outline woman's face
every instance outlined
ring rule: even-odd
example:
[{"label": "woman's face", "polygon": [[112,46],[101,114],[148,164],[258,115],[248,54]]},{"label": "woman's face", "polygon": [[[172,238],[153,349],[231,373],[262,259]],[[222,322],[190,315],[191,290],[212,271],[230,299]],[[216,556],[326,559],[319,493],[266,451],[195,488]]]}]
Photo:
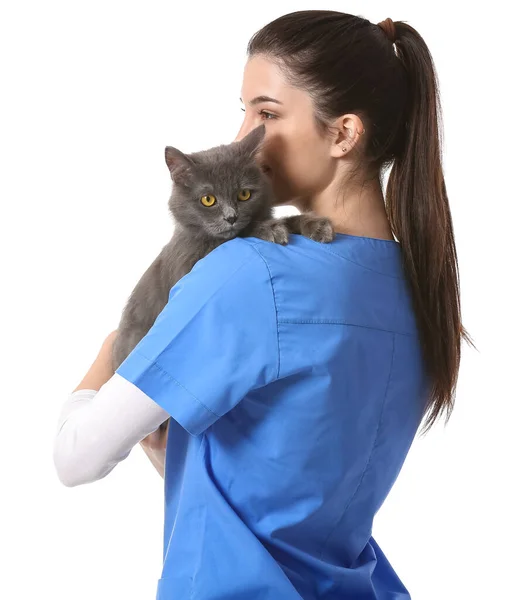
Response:
[{"label": "woman's face", "polygon": [[236,140],[240,140],[253,129],[262,123],[266,123],[266,132],[263,150],[259,156],[260,163],[266,166],[277,200],[276,204],[295,204],[301,211],[310,206],[311,199],[328,187],[335,176],[336,162],[330,155],[331,138],[322,134],[316,126],[312,101],[308,93],[288,85],[279,67],[259,54],[248,60],[244,72],[241,96],[245,116]]}]

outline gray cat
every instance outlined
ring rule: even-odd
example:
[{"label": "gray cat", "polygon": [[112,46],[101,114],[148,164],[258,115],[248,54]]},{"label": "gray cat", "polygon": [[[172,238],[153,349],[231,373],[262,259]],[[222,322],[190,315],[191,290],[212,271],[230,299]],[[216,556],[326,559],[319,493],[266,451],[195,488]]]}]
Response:
[{"label": "gray cat", "polygon": [[149,330],[167,303],[171,288],[192,269],[196,262],[227,240],[237,237],[255,237],[284,245],[288,243],[288,233],[298,233],[324,243],[333,241],[334,231],[330,220],[307,213],[276,219],[272,218],[274,198],[268,179],[256,160],[256,155],[261,146],[265,132],[265,126],[261,124],[240,141],[187,155],[172,147],[165,147],[165,158],[174,184],[168,205],[175,222],[175,230],[172,238],[145,272],[132,292],[124,308],[113,347],[113,370],[115,371]]}]

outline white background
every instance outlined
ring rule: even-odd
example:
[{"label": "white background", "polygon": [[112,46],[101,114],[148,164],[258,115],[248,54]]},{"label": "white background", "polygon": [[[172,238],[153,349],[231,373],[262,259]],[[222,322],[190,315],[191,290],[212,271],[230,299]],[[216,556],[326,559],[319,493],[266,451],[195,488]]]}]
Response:
[{"label": "white background", "polygon": [[[136,281],[173,232],[166,206],[172,183],[163,157],[166,144],[193,151],[234,140],[242,117],[239,99],[247,40],[255,30],[284,12],[317,7],[315,2],[200,3],[104,1],[19,2],[3,7],[0,26],[0,168],[2,291],[2,398],[0,550],[1,558],[0,597],[11,600],[48,597],[58,599],[153,599],[162,559],[163,483],[138,446],[105,480],[71,489],[59,484],[52,462],[52,443],[59,410],[66,397],[84,375],[106,335],[117,326],[121,308]],[[514,27],[505,4],[467,5],[462,12],[453,2],[340,2],[323,7],[362,15],[375,23],[387,17],[408,22],[422,34],[433,53],[441,85],[445,132],[444,163],[460,261],[464,323],[476,342],[478,353],[465,345],[454,415],[446,428],[441,422],[426,438],[415,440],[402,472],[375,521],[375,537],[415,600],[516,599],[514,576],[514,507],[515,329],[514,172],[515,147],[514,106]]]}]

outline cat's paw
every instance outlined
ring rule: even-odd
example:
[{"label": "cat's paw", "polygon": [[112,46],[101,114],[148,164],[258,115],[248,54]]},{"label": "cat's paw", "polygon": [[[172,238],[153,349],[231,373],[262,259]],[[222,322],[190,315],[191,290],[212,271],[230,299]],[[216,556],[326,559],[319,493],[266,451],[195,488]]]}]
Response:
[{"label": "cat's paw", "polygon": [[271,219],[261,222],[252,232],[250,235],[267,241],[283,245],[287,245],[289,240],[289,229],[285,223],[280,219]]},{"label": "cat's paw", "polygon": [[302,235],[320,243],[327,243],[332,242],[335,237],[334,229],[330,219],[325,217],[321,217],[302,215],[302,218],[300,222],[300,231]]}]

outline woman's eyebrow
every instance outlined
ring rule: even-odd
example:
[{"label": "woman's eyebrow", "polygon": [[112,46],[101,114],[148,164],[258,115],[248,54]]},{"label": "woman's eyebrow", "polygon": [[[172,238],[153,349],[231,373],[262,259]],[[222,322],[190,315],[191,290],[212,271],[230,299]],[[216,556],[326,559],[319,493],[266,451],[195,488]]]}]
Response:
[{"label": "woman's eyebrow", "polygon": [[[260,95],[251,100],[249,104],[252,106],[262,103],[266,102],[270,102],[279,104],[283,104],[282,102],[274,98],[264,95]],[[243,104],[243,101],[241,97],[240,100]]]}]

